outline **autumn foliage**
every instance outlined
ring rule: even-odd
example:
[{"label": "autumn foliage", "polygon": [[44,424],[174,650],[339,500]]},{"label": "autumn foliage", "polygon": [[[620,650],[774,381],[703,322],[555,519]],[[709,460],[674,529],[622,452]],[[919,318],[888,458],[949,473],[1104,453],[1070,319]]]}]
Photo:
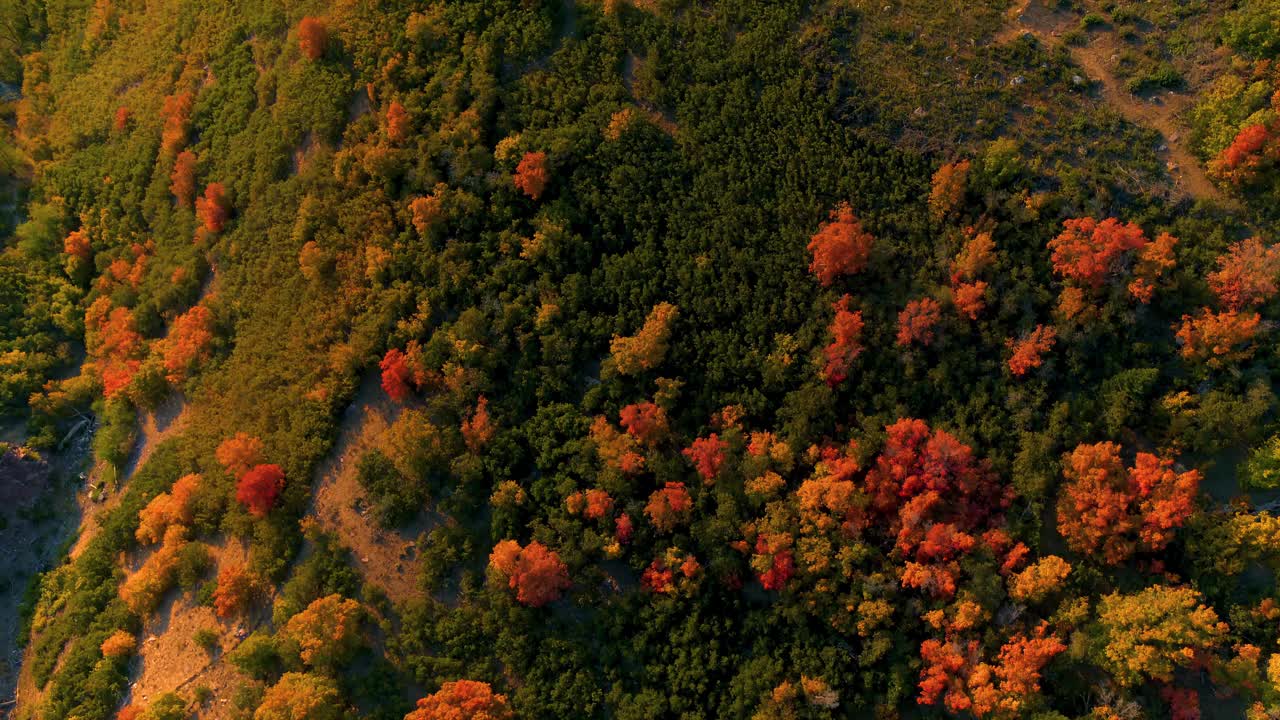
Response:
[{"label": "autumn foliage", "polygon": [[65,254],[86,262],[91,259],[92,252],[88,233],[82,229],[70,232],[64,239],[63,246]]},{"label": "autumn foliage", "polygon": [[1112,217],[1099,222],[1090,217],[1064,220],[1064,231],[1049,242],[1048,247],[1052,252],[1053,270],[1059,275],[1088,287],[1100,287],[1118,268],[1120,259],[1131,251],[1142,249],[1148,242],[1141,228],[1131,223],[1123,223]]},{"label": "autumn foliage", "polygon": [[482,395],[478,399],[475,408],[468,418],[464,419],[461,426],[461,432],[467,448],[472,452],[478,452],[492,439],[496,431],[488,411],[488,399]]},{"label": "autumn foliage", "polygon": [[117,630],[103,641],[100,648],[104,656],[110,658],[121,658],[130,656],[134,653],[138,639],[132,634],[124,630]]},{"label": "autumn foliage", "polygon": [[567,567],[555,552],[536,540],[523,547],[514,540],[503,540],[495,546],[490,556],[489,567],[507,581],[508,586],[516,591],[517,602],[532,607],[540,607],[559,598],[571,584]]},{"label": "autumn foliage", "polygon": [[689,448],[684,449],[682,453],[694,466],[696,471],[706,484],[711,484],[719,473],[723,466],[728,445],[724,440],[720,439],[716,433],[712,433],[709,437],[695,439]]},{"label": "autumn foliage", "polygon": [[1157,282],[1176,266],[1174,248],[1179,240],[1168,233],[1161,233],[1155,240],[1142,247],[1137,254],[1137,261],[1133,271],[1133,278],[1128,287],[1131,296],[1144,304],[1150,303],[1153,298]]},{"label": "autumn foliage", "polygon": [[823,286],[829,286],[839,277],[860,272],[866,267],[874,237],[863,230],[860,222],[854,215],[849,203],[843,203],[831,212],[829,221],[821,225],[808,244],[808,249],[812,256],[810,271]]},{"label": "autumn foliage", "polygon": [[929,206],[935,218],[944,218],[954,210],[963,201],[966,182],[970,168],[970,162],[966,160],[942,165],[934,174],[932,178],[929,199]]},{"label": "autumn foliage", "polygon": [[288,672],[283,675],[276,684],[267,689],[253,716],[253,720],[339,720],[345,716],[340,693],[336,681],[323,675],[311,673]]},{"label": "autumn foliage", "polygon": [[861,311],[849,311],[851,297],[847,294],[834,304],[835,315],[829,329],[833,341],[823,349],[825,361],[822,373],[823,380],[830,386],[834,387],[847,379],[852,363],[864,350],[861,340],[864,327]]},{"label": "autumn foliage", "polygon": [[401,103],[393,101],[389,106],[386,112],[386,125],[388,138],[394,143],[400,143],[408,139],[412,131],[412,122],[407,110]]},{"label": "autumn foliage", "polygon": [[170,177],[171,182],[170,190],[181,207],[191,207],[195,194],[195,179],[196,157],[194,153],[189,150],[184,150],[177,155]]},{"label": "autumn foliage", "polygon": [[627,433],[645,445],[652,445],[662,439],[668,433],[668,421],[666,413],[663,408],[651,402],[645,402],[625,406],[620,410],[619,417],[620,423]]},{"label": "autumn foliage", "polygon": [[620,432],[609,423],[605,416],[597,416],[590,427],[590,438],[595,446],[598,456],[606,466],[616,469],[626,474],[634,474],[643,470],[645,463],[644,455],[640,451],[639,442],[632,434]]},{"label": "autumn foliage", "polygon": [[165,154],[175,154],[186,141],[189,128],[189,122],[194,103],[194,95],[188,91],[165,97],[162,108],[163,125],[161,142],[162,150]]},{"label": "autumn foliage", "polygon": [[648,315],[643,325],[635,335],[626,337],[614,336],[611,341],[610,350],[615,369],[622,375],[632,375],[655,367],[661,363],[666,354],[671,333],[671,325],[679,317],[679,310],[675,305],[664,302],[655,306]]},{"label": "autumn foliage", "polygon": [[1236,185],[1243,185],[1253,181],[1262,169],[1275,161],[1275,137],[1270,128],[1263,124],[1252,124],[1241,128],[1231,143],[1218,154],[1209,164],[1210,173],[1216,177]]},{"label": "autumn foliage", "polygon": [[1255,237],[1232,244],[1227,254],[1217,259],[1217,270],[1208,274],[1208,283],[1223,309],[1236,312],[1267,302],[1277,294],[1277,283],[1280,279],[1280,246],[1264,246],[1259,238]]},{"label": "autumn foliage", "polygon": [[935,705],[942,702],[951,713],[971,712],[977,719],[989,716],[1018,717],[1027,699],[1040,691],[1041,672],[1051,659],[1068,648],[1054,634],[1047,634],[1043,624],[1031,636],[1021,635],[1013,637],[1002,646],[994,664],[982,660],[978,641],[969,641],[928,639],[921,644],[921,657],[925,664],[921,672],[919,703],[923,705]]},{"label": "autumn foliage", "polygon": [[516,188],[532,199],[539,200],[549,181],[549,172],[546,152],[538,152],[526,152],[517,166],[513,180]]},{"label": "autumn foliage", "polygon": [[87,309],[85,320],[87,350],[102,378],[105,397],[112,398],[122,393],[129,385],[140,367],[143,348],[142,338],[135,328],[133,313],[129,308],[112,306],[110,297],[101,296]]},{"label": "autumn foliage", "polygon": [[209,347],[213,340],[213,314],[203,305],[196,305],[186,312],[174,319],[170,332],[164,343],[163,364],[168,381],[176,384],[182,382],[196,365],[207,360],[210,352]]},{"label": "autumn foliage", "polygon": [[212,233],[217,233],[222,231],[229,215],[230,205],[224,186],[217,181],[206,186],[203,196],[196,199],[196,213],[205,230]]},{"label": "autumn foliage", "polygon": [[941,308],[938,302],[930,297],[910,301],[898,316],[898,321],[896,341],[899,346],[908,346],[914,344],[929,346],[935,339],[935,326],[941,321]]},{"label": "autumn foliage", "polygon": [[443,683],[438,691],[418,700],[416,709],[405,716],[405,720],[512,720],[514,715],[507,702],[506,696],[494,693],[488,683],[464,679]]},{"label": "autumn foliage", "polygon": [[354,653],[360,643],[360,623],[363,617],[363,611],[359,602],[336,594],[331,594],[313,601],[305,610],[291,617],[281,632],[282,637],[297,647],[303,662],[309,666],[324,668],[336,668]]},{"label": "autumn foliage", "polygon": [[387,351],[380,363],[381,377],[381,385],[383,389],[392,400],[401,403],[405,402],[412,394],[412,382],[413,374],[408,365],[404,352],[394,348]]},{"label": "autumn foliage", "polygon": [[1176,668],[1189,666],[1203,661],[1205,652],[1217,646],[1228,629],[1226,623],[1220,622],[1214,610],[1202,604],[1202,597],[1193,589],[1182,587],[1151,586],[1134,594],[1124,595],[1117,592],[1101,598],[1098,605],[1098,615],[1104,640],[1100,661],[1121,685],[1136,685],[1146,678],[1169,683]]},{"label": "autumn foliage", "polygon": [[237,485],[236,500],[245,507],[252,516],[259,518],[265,517],[273,507],[284,486],[285,478],[284,471],[276,464],[261,464],[253,467],[242,475]]},{"label": "autumn foliage", "polygon": [[240,565],[229,564],[219,570],[216,587],[213,594],[213,606],[218,617],[226,618],[245,613],[260,590],[260,584],[256,576]]},{"label": "autumn foliage", "polygon": [[1048,555],[1009,578],[1009,596],[1019,602],[1038,602],[1059,589],[1071,571],[1071,564],[1056,555]]},{"label": "autumn foliage", "polygon": [[221,464],[228,474],[237,479],[262,460],[263,445],[261,440],[246,433],[241,432],[221,442],[215,452],[215,458]]},{"label": "autumn foliage", "polygon": [[1180,353],[1184,359],[1203,363],[1212,368],[1220,367],[1250,358],[1254,352],[1253,341],[1260,328],[1261,318],[1258,313],[1229,311],[1215,313],[1205,308],[1195,316],[1183,315],[1181,325],[1175,327],[1177,340],[1181,347]]},{"label": "autumn foliage", "polygon": [[645,513],[655,528],[661,532],[670,532],[678,526],[688,522],[692,506],[692,502],[683,482],[666,482],[664,487],[652,493],[645,507]]},{"label": "autumn foliage", "polygon": [[189,525],[192,519],[192,500],[200,486],[201,476],[197,474],[188,474],[178,479],[169,491],[158,494],[139,512],[139,525],[135,532],[136,539],[144,545],[156,543],[163,539],[169,527],[175,525]]},{"label": "autumn foliage", "polygon": [[158,549],[150,555],[140,568],[128,576],[119,588],[119,596],[133,613],[143,616],[149,615],[155,608],[164,592],[172,586],[176,578],[180,553],[188,544],[186,526],[174,524],[169,526],[164,532],[163,541]]},{"label": "autumn foliage", "polygon": [[1133,467],[1126,469],[1121,462],[1119,445],[1109,442],[1080,445],[1065,458],[1063,470],[1065,482],[1058,500],[1057,513],[1059,531],[1074,551],[1099,557],[1108,564],[1119,564],[1138,552],[1158,552],[1167,546],[1176,531],[1193,513],[1201,475],[1195,470],[1175,472],[1172,461],[1144,452],[1138,453]]},{"label": "autumn foliage", "polygon": [[306,16],[299,22],[298,29],[299,47],[304,56],[311,60],[317,60],[323,56],[328,40],[328,32],[325,23],[316,17]]},{"label": "autumn foliage", "polygon": [[1034,368],[1040,367],[1043,363],[1043,355],[1053,348],[1056,338],[1056,330],[1051,326],[1038,325],[1030,334],[1017,341],[1011,339],[1006,342],[1012,353],[1007,363],[1011,373],[1016,377],[1021,377]]}]

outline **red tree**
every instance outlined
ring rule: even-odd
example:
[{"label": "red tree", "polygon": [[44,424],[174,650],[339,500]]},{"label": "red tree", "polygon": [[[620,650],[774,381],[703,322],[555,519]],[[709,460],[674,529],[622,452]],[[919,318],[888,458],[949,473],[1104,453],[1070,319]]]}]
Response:
[{"label": "red tree", "polygon": [[834,304],[835,315],[829,329],[833,341],[824,349],[825,364],[821,375],[828,386],[834,387],[847,379],[851,364],[863,351],[861,340],[864,325],[861,311],[849,311],[851,297],[847,294]]},{"label": "red tree", "polygon": [[934,328],[941,319],[941,309],[939,303],[930,297],[910,301],[898,315],[898,327],[896,341],[899,346],[907,346],[916,343],[926,346],[930,345],[935,338]]},{"label": "red tree", "polygon": [[663,438],[668,430],[668,419],[663,408],[651,402],[645,402],[624,406],[620,412],[620,423],[631,436],[648,445],[652,445]]},{"label": "red tree", "polygon": [[544,191],[549,180],[549,175],[546,152],[526,152],[519,163],[514,176],[515,187],[534,200],[538,200]]},{"label": "red tree", "polygon": [[128,107],[124,106],[119,106],[115,112],[113,120],[113,131],[117,133],[123,133],[127,128],[131,113]]},{"label": "red tree", "polygon": [[1038,325],[1031,333],[1017,341],[1010,339],[1005,344],[1013,351],[1008,361],[1008,366],[1012,374],[1016,377],[1023,377],[1029,370],[1039,367],[1043,364],[1042,355],[1052,349],[1056,339],[1056,330],[1051,326]]},{"label": "red tree", "polygon": [[571,585],[567,568],[555,553],[536,540],[522,548],[515,540],[505,540],[496,545],[490,556],[490,566],[507,579],[509,587],[517,591],[517,602],[532,607],[540,607],[559,598],[563,591]]},{"label": "red tree", "polygon": [[1257,312],[1240,313],[1233,311],[1217,313],[1204,309],[1195,316],[1183,315],[1181,325],[1177,328],[1176,337],[1181,346],[1181,355],[1186,359],[1205,363],[1214,368],[1247,359],[1253,355],[1252,341],[1259,330],[1261,319]]},{"label": "red tree", "polygon": [[461,432],[467,447],[471,452],[478,452],[494,437],[495,429],[492,423],[487,409],[488,403],[486,396],[480,395],[473,413],[462,422]]},{"label": "red tree", "polygon": [[764,571],[759,573],[758,577],[764,589],[772,591],[784,589],[794,573],[795,566],[793,553],[791,549],[791,536],[780,533],[762,533],[757,538],[755,549],[756,562],[752,565],[763,565]]},{"label": "red tree", "polygon": [[1126,252],[1143,248],[1148,242],[1140,227],[1111,218],[1098,222],[1090,217],[1064,220],[1064,231],[1049,242],[1048,247],[1052,252],[1052,261],[1055,274],[1091,287],[1100,287],[1117,268],[1118,261]]},{"label": "red tree", "polygon": [[394,348],[387,351],[379,365],[381,372],[381,386],[390,398],[399,403],[405,402],[412,394],[411,384],[414,375],[408,366],[405,353],[400,350]]},{"label": "red tree", "polygon": [[196,157],[194,153],[188,150],[184,150],[178,154],[170,176],[171,182],[171,191],[181,207],[191,207],[195,193],[195,174]]},{"label": "red tree", "polygon": [[1256,175],[1258,170],[1265,162],[1268,154],[1266,150],[1275,138],[1267,126],[1262,124],[1253,124],[1241,129],[1231,144],[1220,153],[1209,165],[1210,172],[1217,177],[1236,184],[1249,183]]},{"label": "red tree", "polygon": [[254,517],[263,518],[271,510],[284,487],[285,477],[283,470],[276,464],[260,464],[245,472],[238,482],[236,498]]},{"label": "red tree", "polygon": [[213,233],[221,232],[225,225],[229,212],[230,205],[226,195],[224,186],[220,183],[214,182],[206,186],[204,196],[196,199],[196,213],[206,230]]},{"label": "red tree", "polygon": [[194,365],[207,359],[209,355],[209,346],[213,340],[213,317],[208,308],[202,305],[196,305],[174,320],[164,344],[164,356],[163,363],[168,381],[175,384],[183,381]]},{"label": "red tree", "polygon": [[390,140],[395,143],[401,143],[409,138],[412,131],[412,121],[406,109],[401,103],[394,101],[389,106],[386,113],[387,135]]},{"label": "red tree", "polygon": [[971,283],[960,283],[953,288],[953,302],[960,315],[971,320],[976,320],[981,312],[985,309],[985,296],[989,285],[984,281],[978,281]]},{"label": "red tree", "polygon": [[317,60],[323,56],[328,40],[328,32],[325,24],[322,20],[308,15],[300,21],[298,28],[299,47],[304,56],[311,60]]},{"label": "red tree", "polygon": [[690,447],[683,450],[682,454],[694,464],[696,470],[706,484],[712,484],[723,466],[728,443],[720,439],[716,433],[711,433],[709,437],[695,439]]},{"label": "red tree", "polygon": [[809,269],[823,286],[829,286],[837,277],[859,273],[866,267],[874,240],[873,236],[864,231],[848,203],[843,203],[831,212],[829,221],[821,225],[808,244],[808,249],[813,258]]}]

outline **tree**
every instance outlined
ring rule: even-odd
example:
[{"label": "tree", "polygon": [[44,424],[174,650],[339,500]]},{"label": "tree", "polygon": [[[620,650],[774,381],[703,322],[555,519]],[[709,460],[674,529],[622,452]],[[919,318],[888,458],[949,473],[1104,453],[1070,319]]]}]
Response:
[{"label": "tree", "polygon": [[950,281],[953,286],[963,282],[971,282],[976,280],[980,274],[995,262],[995,244],[990,232],[976,232],[968,231],[969,237],[960,251],[951,262],[950,271]]},{"label": "tree", "polygon": [[1028,335],[1017,341],[1010,339],[1006,341],[1006,345],[1012,352],[1007,364],[1011,373],[1016,377],[1022,377],[1030,370],[1039,367],[1043,364],[1043,354],[1051,350],[1056,340],[1056,331],[1052,326],[1039,325]]},{"label": "tree", "polygon": [[1056,555],[1048,555],[1009,578],[1009,595],[1015,601],[1027,603],[1039,602],[1060,588],[1071,571],[1071,564]]},{"label": "tree", "polygon": [[1051,659],[1067,649],[1055,635],[1046,634],[1046,626],[1041,624],[1031,636],[1019,635],[1009,639],[1001,648],[995,666],[983,660],[978,642],[972,641],[927,639],[921,644],[921,656],[925,666],[921,671],[919,704],[934,705],[942,701],[951,713],[971,712],[977,719],[993,715],[1001,717],[1021,717],[1027,700],[1039,693],[1041,672]]},{"label": "tree", "polygon": [[1125,253],[1143,248],[1148,242],[1141,228],[1136,225],[1109,218],[1100,222],[1090,217],[1064,220],[1064,231],[1047,244],[1052,253],[1053,271],[1063,277],[1090,287],[1100,287],[1118,268],[1118,261]]},{"label": "tree", "polygon": [[683,449],[682,454],[692,463],[705,484],[712,484],[720,472],[725,460],[725,454],[728,447],[728,443],[720,439],[716,433],[711,433],[709,437],[695,439],[689,448]]},{"label": "tree", "polygon": [[692,506],[692,502],[683,482],[666,482],[664,487],[652,493],[645,507],[645,514],[659,532],[669,533],[678,526],[688,522]]},{"label": "tree", "polygon": [[70,232],[65,238],[63,245],[65,254],[79,259],[84,262],[88,262],[92,258],[92,253],[89,235],[84,229]]},{"label": "tree", "polygon": [[610,345],[610,350],[614,367],[621,375],[633,375],[653,368],[661,363],[667,351],[672,325],[679,316],[679,310],[675,305],[664,302],[655,306],[648,315],[643,325],[635,335],[627,337],[613,336]]},{"label": "tree", "polygon": [[549,181],[549,171],[546,152],[526,152],[517,166],[513,180],[516,188],[532,199],[537,200],[541,197]]},{"label": "tree", "polygon": [[313,61],[320,59],[324,54],[328,40],[328,32],[325,23],[316,17],[306,16],[299,22],[298,29],[299,47],[305,57]]},{"label": "tree", "polygon": [[158,549],[149,556],[140,568],[128,576],[119,588],[119,596],[131,612],[144,617],[150,614],[158,604],[162,596],[172,585],[175,580],[181,552],[188,546],[186,526],[173,524],[165,530],[163,541]]},{"label": "tree", "polygon": [[263,450],[262,440],[239,431],[235,436],[226,439],[219,444],[215,452],[215,457],[229,475],[238,479],[253,466],[257,465],[261,462]]},{"label": "tree", "polygon": [[302,661],[309,666],[326,669],[338,669],[356,650],[360,643],[360,624],[363,617],[363,609],[359,602],[334,593],[315,600],[309,604],[307,608],[290,618],[281,633],[283,639],[297,647]]},{"label": "tree", "polygon": [[1076,552],[1098,556],[1107,564],[1120,564],[1138,551],[1159,552],[1170,542],[1174,533],[1193,513],[1201,475],[1194,470],[1177,473],[1172,468],[1173,462],[1148,453],[1138,453],[1133,467],[1126,471],[1121,462],[1119,445],[1111,442],[1080,445],[1065,458],[1063,469],[1065,482],[1058,500],[1058,528],[1069,546]]},{"label": "tree", "polygon": [[273,507],[284,486],[285,478],[284,472],[277,464],[258,464],[242,475],[237,485],[236,499],[256,518],[264,518]]},{"label": "tree", "polygon": [[230,206],[223,184],[215,181],[206,186],[204,195],[196,200],[196,213],[206,231],[213,233],[217,233],[222,231],[228,218]]},{"label": "tree", "polygon": [[607,491],[598,488],[589,490],[585,494],[585,507],[583,513],[586,518],[592,520],[600,520],[610,515],[614,507],[614,500]]},{"label": "tree", "polygon": [[960,315],[971,320],[976,320],[985,308],[985,296],[989,285],[984,281],[978,281],[971,283],[960,283],[953,288],[952,298],[956,308]]},{"label": "tree", "polygon": [[253,716],[254,720],[340,720],[344,715],[341,697],[336,681],[330,678],[312,673],[289,672],[284,674],[276,684],[267,690]]},{"label": "tree", "polygon": [[162,106],[163,125],[161,143],[162,153],[166,155],[172,155],[186,142],[190,116],[194,103],[194,96],[189,90],[177,94],[165,97]]},{"label": "tree", "polygon": [[461,427],[461,432],[468,450],[474,453],[480,451],[493,437],[496,432],[487,409],[488,405],[487,397],[480,395],[475,408],[471,415],[463,420]]},{"label": "tree", "polygon": [[1178,241],[1175,237],[1167,233],[1161,233],[1155,240],[1140,249],[1134,273],[1134,278],[1129,285],[1129,293],[1142,304],[1150,303],[1153,297],[1157,281],[1166,273],[1176,266],[1174,248]]},{"label": "tree", "polygon": [[1273,145],[1274,137],[1270,129],[1265,124],[1251,124],[1242,128],[1230,144],[1225,148],[1209,164],[1210,173],[1220,179],[1238,185],[1243,185],[1253,181],[1267,163],[1269,146]]},{"label": "tree", "polygon": [[133,313],[126,307],[113,307],[110,297],[101,296],[86,310],[85,323],[87,349],[103,381],[104,396],[109,399],[116,397],[126,389],[141,366],[140,356],[144,348],[142,338],[135,328]]},{"label": "tree", "polygon": [[412,386],[413,374],[408,365],[405,353],[398,349],[393,348],[388,350],[381,361],[379,366],[381,371],[381,385],[383,389],[391,399],[399,403],[405,402],[412,395]]},{"label": "tree", "polygon": [[118,134],[122,133],[127,129],[129,121],[131,117],[131,113],[128,107],[124,106],[119,106],[116,110],[113,119],[112,127],[113,131]]},{"label": "tree", "polygon": [[178,479],[169,491],[158,494],[139,512],[139,525],[135,532],[136,539],[143,544],[153,544],[163,539],[169,527],[173,525],[189,525],[192,519],[191,501],[199,487],[202,477],[197,474],[188,474]]},{"label": "tree", "polygon": [[864,325],[861,311],[849,311],[851,297],[847,294],[834,304],[835,315],[829,330],[833,340],[824,350],[825,363],[822,373],[823,380],[832,388],[846,380],[852,363],[864,350],[861,340]]},{"label": "tree", "polygon": [[213,594],[214,609],[218,617],[226,618],[245,613],[260,590],[260,583],[257,577],[240,565],[228,564],[219,570],[216,587]]},{"label": "tree", "polygon": [[1226,255],[1220,256],[1217,260],[1218,269],[1208,274],[1208,281],[1221,306],[1227,310],[1237,312],[1251,306],[1263,304],[1277,294],[1277,282],[1280,278],[1280,246],[1264,246],[1259,238],[1254,237],[1233,244]]},{"label": "tree", "polygon": [[132,634],[124,630],[117,630],[103,641],[100,648],[105,657],[117,659],[130,657],[135,651],[138,639]]},{"label": "tree", "polygon": [[495,546],[490,556],[489,567],[499,576],[506,579],[509,587],[517,591],[516,600],[529,607],[540,607],[559,598],[564,590],[571,586],[567,567],[554,552],[538,541],[532,541],[523,548],[515,540],[503,540]]},{"label": "tree", "polygon": [[777,591],[784,589],[795,572],[794,556],[792,550],[793,537],[786,533],[762,533],[757,536],[751,567],[756,570],[758,579],[765,590]]},{"label": "tree", "polygon": [[163,345],[163,365],[166,372],[166,379],[171,383],[177,384],[182,382],[196,365],[206,361],[210,353],[209,347],[213,340],[213,317],[208,308],[203,305],[195,305],[186,312],[174,319],[169,334]]},{"label": "tree", "polygon": [[430,229],[444,218],[443,203],[438,195],[423,197],[417,197],[410,203],[411,221],[419,235],[426,236]]},{"label": "tree", "polygon": [[443,683],[437,692],[418,700],[417,708],[405,716],[405,720],[512,720],[515,716],[508,705],[506,695],[493,693],[488,683],[466,679]]},{"label": "tree", "polygon": [[1102,598],[1098,603],[1099,663],[1112,674],[1121,685],[1134,686],[1146,678],[1170,683],[1175,668],[1189,666],[1218,645],[1229,629],[1227,624],[1220,621],[1213,609],[1203,604],[1200,594],[1187,587],[1152,586],[1133,594],[1126,595],[1115,592]]},{"label": "tree", "polygon": [[387,137],[394,143],[401,143],[408,139],[412,132],[412,119],[404,105],[394,100],[389,106],[386,112]]},{"label": "tree", "polygon": [[1176,338],[1181,347],[1180,353],[1185,359],[1202,363],[1211,368],[1219,368],[1251,358],[1254,351],[1252,341],[1260,329],[1261,318],[1258,313],[1229,311],[1214,313],[1206,308],[1194,316],[1183,314],[1180,326],[1176,326]]},{"label": "tree", "polygon": [[620,423],[627,433],[642,443],[652,446],[666,436],[668,429],[668,419],[665,411],[660,405],[650,402],[626,405],[619,412]]},{"label": "tree", "polygon": [[864,231],[848,203],[842,203],[831,211],[829,221],[821,225],[808,244],[808,249],[813,258],[809,270],[824,287],[831,285],[837,277],[859,273],[866,267],[874,239],[872,235]]},{"label": "tree", "polygon": [[642,471],[645,464],[645,457],[639,451],[638,441],[630,434],[621,433],[612,426],[604,416],[597,416],[590,427],[590,437],[596,449],[598,457],[609,467],[616,469],[626,474],[634,474]]},{"label": "tree", "polygon": [[177,155],[170,177],[171,183],[170,189],[180,207],[191,207],[195,194],[195,179],[196,157],[194,153],[189,150],[184,150]]},{"label": "tree", "polygon": [[916,343],[926,346],[930,345],[935,338],[934,328],[941,319],[940,304],[935,300],[927,297],[908,302],[907,306],[898,314],[898,325],[896,341],[899,346],[907,346]]},{"label": "tree", "polygon": [[970,161],[964,160],[942,165],[934,174],[932,178],[929,205],[934,217],[938,219],[943,219],[958,207],[964,199],[965,186],[970,168]]}]

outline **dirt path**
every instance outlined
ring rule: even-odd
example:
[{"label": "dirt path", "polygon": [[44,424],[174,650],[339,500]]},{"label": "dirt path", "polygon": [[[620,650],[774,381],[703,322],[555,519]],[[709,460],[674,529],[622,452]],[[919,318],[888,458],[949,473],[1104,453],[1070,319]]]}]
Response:
[{"label": "dirt path", "polygon": [[[1175,191],[1198,200],[1207,200],[1222,204],[1230,204],[1230,200],[1214,185],[1188,147],[1185,138],[1187,134],[1177,117],[1194,103],[1194,94],[1163,92],[1149,100],[1130,94],[1107,65],[1107,59],[1121,52],[1121,44],[1112,30],[1095,30],[1090,33],[1088,44],[1081,47],[1067,47],[1072,59],[1092,79],[1100,83],[1102,100],[1128,121],[1156,131],[1162,138],[1162,151],[1166,158],[1166,167],[1175,184]],[[1052,12],[1041,3],[1030,0],[1017,0],[1007,12],[1008,26],[993,38],[996,44],[1007,43],[1025,34],[1031,34],[1051,48],[1064,45],[1059,36],[1071,29],[1073,17]]]},{"label": "dirt path", "polygon": [[418,584],[417,539],[420,534],[439,522],[438,518],[430,517],[398,531],[381,529],[363,501],[364,492],[356,477],[356,466],[361,456],[376,445],[380,437],[400,414],[401,407],[389,399],[380,387],[377,373],[369,373],[342,418],[339,437],[328,457],[317,469],[315,487],[308,515],[316,518],[323,528],[334,531],[351,550],[357,569],[367,581],[381,588],[397,603],[424,595]]}]

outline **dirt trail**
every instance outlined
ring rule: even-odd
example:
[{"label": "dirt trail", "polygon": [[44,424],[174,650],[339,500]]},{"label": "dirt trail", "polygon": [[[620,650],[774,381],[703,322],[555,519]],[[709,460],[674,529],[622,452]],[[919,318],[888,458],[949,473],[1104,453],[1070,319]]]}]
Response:
[{"label": "dirt trail", "polygon": [[315,517],[323,528],[336,532],[351,550],[356,568],[367,581],[383,589],[394,602],[401,602],[424,595],[418,584],[417,539],[420,534],[439,522],[439,518],[431,516],[398,531],[381,529],[363,501],[364,492],[356,476],[357,463],[364,453],[375,446],[380,437],[400,414],[401,407],[389,399],[380,387],[377,373],[371,373],[362,383],[341,421],[340,435],[331,453],[317,469],[315,487],[308,516]]},{"label": "dirt trail", "polygon": [[[1226,204],[1231,203],[1208,177],[1185,141],[1186,132],[1177,117],[1194,103],[1193,94],[1167,92],[1156,95],[1149,100],[1130,94],[1107,65],[1107,59],[1121,52],[1121,44],[1112,30],[1095,30],[1090,33],[1088,44],[1080,47],[1067,47],[1073,61],[1084,70],[1088,77],[1099,82],[1103,101],[1130,122],[1152,129],[1161,135],[1167,170],[1175,183],[1175,190],[1194,199]],[[1031,34],[1050,47],[1064,46],[1059,36],[1072,28],[1073,17],[1052,12],[1041,3],[1030,0],[1017,0],[1007,13],[1008,26],[993,38],[996,44],[1007,43],[1025,34]]]}]

